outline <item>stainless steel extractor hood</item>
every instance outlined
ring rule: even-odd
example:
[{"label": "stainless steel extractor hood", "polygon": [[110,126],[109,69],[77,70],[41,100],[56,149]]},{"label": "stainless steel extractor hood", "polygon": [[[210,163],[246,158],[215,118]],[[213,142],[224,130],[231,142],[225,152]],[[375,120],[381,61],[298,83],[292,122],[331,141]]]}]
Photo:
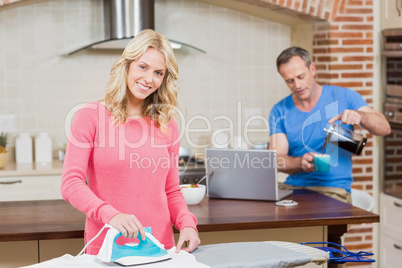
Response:
[{"label": "stainless steel extractor hood", "polygon": [[[85,49],[112,49],[123,50],[133,37],[142,30],[147,29],[154,29],[154,0],[103,0],[104,24],[105,39],[103,40],[86,45],[65,53],[65,55],[71,55]],[[172,45],[173,49],[178,49],[187,48],[201,52],[206,53],[205,51],[191,45],[169,39]]]}]

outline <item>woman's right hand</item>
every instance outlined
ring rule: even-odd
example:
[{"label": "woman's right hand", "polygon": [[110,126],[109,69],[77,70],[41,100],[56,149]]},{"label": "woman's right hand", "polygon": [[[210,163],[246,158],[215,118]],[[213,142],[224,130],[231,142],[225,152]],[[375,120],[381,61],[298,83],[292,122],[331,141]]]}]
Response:
[{"label": "woman's right hand", "polygon": [[146,237],[145,233],[144,228],[137,218],[133,215],[132,215],[120,213],[115,216],[109,221],[109,224],[116,229],[121,232],[124,237],[132,239],[137,238],[138,234],[139,232],[142,240],[144,241]]}]

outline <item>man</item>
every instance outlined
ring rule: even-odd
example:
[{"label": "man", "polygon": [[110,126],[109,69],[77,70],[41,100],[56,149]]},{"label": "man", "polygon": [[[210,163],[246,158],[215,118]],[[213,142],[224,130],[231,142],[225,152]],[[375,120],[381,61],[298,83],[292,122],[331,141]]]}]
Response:
[{"label": "man", "polygon": [[316,65],[311,62],[308,51],[299,47],[290,47],[282,52],[277,59],[277,69],[292,92],[289,96],[283,99],[275,105],[271,111],[269,120],[270,128],[270,138],[269,149],[276,150],[278,157],[278,170],[289,175],[282,187],[294,189],[302,187],[328,195],[344,202],[351,203],[352,163],[352,154],[331,144],[327,145],[325,153],[331,156],[330,168],[329,172],[315,172],[314,154],[321,154],[326,134],[324,128],[328,129],[331,123],[341,123],[353,130],[353,126],[361,126],[374,135],[386,135],[390,133],[390,126],[382,114],[373,110],[358,93],[349,89],[335,86],[320,85],[315,81]]}]

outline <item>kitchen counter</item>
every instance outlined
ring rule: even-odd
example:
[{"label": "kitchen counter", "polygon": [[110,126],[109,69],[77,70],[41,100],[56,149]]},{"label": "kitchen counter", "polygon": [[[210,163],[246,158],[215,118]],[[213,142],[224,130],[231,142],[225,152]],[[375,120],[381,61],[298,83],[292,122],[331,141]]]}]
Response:
[{"label": "kitchen counter", "polygon": [[[198,205],[189,206],[190,211],[195,214],[198,220],[198,232],[206,232],[262,229],[319,226],[328,226],[328,241],[339,242],[341,236],[346,230],[347,224],[355,224],[379,222],[379,215],[369,212],[320,194],[304,190],[298,190],[288,198],[298,202],[298,206],[290,207],[276,207],[275,202],[257,201],[231,200],[210,199],[206,198]],[[83,238],[84,231],[85,215],[63,200],[43,200],[35,201],[0,202],[0,242],[9,241],[43,240],[52,239]]]},{"label": "kitchen counter", "polygon": [[35,163],[23,164],[18,164],[14,162],[9,161],[7,165],[4,168],[0,169],[0,177],[17,176],[30,176],[53,175],[61,175],[62,173],[63,163],[55,159],[51,163],[47,163],[39,164]]}]

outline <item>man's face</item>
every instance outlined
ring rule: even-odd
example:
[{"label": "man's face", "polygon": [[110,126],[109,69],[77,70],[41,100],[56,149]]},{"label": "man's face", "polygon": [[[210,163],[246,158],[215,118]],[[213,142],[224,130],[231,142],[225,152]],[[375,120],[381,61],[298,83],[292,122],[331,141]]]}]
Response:
[{"label": "man's face", "polygon": [[314,78],[315,74],[315,66],[312,62],[308,68],[303,60],[298,56],[293,56],[287,63],[280,65],[279,70],[281,75],[290,89],[293,93],[295,98],[300,101],[304,100],[308,100],[311,96],[313,87],[315,82]]}]

